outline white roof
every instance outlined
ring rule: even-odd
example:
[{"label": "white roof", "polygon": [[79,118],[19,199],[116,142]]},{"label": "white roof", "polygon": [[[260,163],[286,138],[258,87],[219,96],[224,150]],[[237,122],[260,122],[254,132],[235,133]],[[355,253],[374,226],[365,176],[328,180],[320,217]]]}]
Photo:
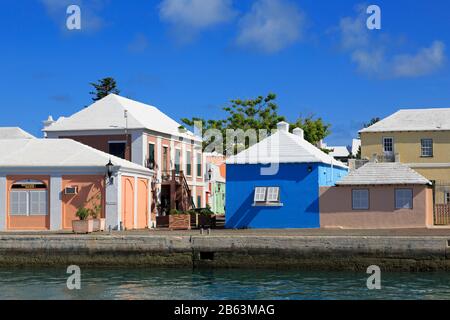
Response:
[{"label": "white roof", "polygon": [[151,174],[150,170],[144,167],[108,154],[75,141],[70,139],[17,139],[15,140],[0,140],[0,149],[7,152],[0,152],[0,170],[4,168],[81,168],[105,167],[110,159],[113,165],[124,169]]},{"label": "white roof", "polygon": [[[187,131],[184,133],[180,132],[179,127],[182,126],[155,107],[113,94],[111,94],[69,117],[62,117],[42,131],[47,132],[104,130],[131,129],[145,129],[176,136],[199,140],[200,138],[194,136],[191,132]],[[126,109],[127,110],[128,124],[126,121],[124,115]]]},{"label": "white roof", "polygon": [[407,109],[401,110],[367,128],[361,130],[360,132],[383,132],[406,131],[443,131],[450,130],[450,108],[442,108],[440,109]]},{"label": "white roof", "polygon": [[358,153],[359,149],[361,146],[361,140],[359,139],[353,139],[352,141],[352,145],[351,152],[353,156],[356,156]]},{"label": "white roof", "polygon": [[0,127],[0,138],[1,140],[8,139],[34,139],[35,137],[18,127]]},{"label": "white roof", "polygon": [[226,162],[228,164],[258,164],[281,163],[323,163],[337,166],[347,168],[342,162],[336,160],[305,140],[299,136],[283,130],[278,130],[278,131],[260,142],[236,155],[229,158]]},{"label": "white roof", "polygon": [[407,166],[403,164],[395,162],[391,163],[375,163],[371,162],[354,171],[351,172],[345,177],[336,183],[338,186],[355,185],[414,185],[431,184],[431,182],[421,175]]},{"label": "white roof", "polygon": [[327,146],[326,148],[333,151],[330,151],[329,155],[333,157],[347,157],[351,154],[346,146]]}]

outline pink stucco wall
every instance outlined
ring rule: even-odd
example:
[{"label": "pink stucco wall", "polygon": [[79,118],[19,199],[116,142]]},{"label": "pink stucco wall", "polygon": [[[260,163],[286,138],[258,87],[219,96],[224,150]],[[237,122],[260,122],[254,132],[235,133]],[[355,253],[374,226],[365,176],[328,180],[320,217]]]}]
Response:
[{"label": "pink stucco wall", "polygon": [[369,189],[369,195],[370,206],[369,210],[352,210],[352,190],[355,187],[322,187],[320,190],[320,223],[322,228],[368,229],[412,228],[424,228],[432,225],[433,221],[433,212],[432,189],[426,186],[416,186],[406,187],[413,189],[413,209],[395,209],[395,189],[400,188],[405,188],[405,186],[370,186],[355,189]]}]

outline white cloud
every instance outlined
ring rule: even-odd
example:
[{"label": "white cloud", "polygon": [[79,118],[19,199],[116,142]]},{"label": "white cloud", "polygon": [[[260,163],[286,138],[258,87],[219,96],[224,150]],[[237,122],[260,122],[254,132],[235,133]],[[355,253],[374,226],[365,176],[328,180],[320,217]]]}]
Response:
[{"label": "white cloud", "polygon": [[416,77],[426,75],[434,72],[444,65],[446,59],[445,56],[445,44],[440,41],[434,41],[430,47],[420,49],[418,53],[414,55],[410,55],[404,54],[395,56],[393,60],[393,70],[395,75],[399,77]]},{"label": "white cloud", "polygon": [[45,7],[48,14],[61,28],[62,30],[66,30],[66,21],[68,16],[66,12],[69,5],[78,5],[81,10],[81,31],[96,32],[105,26],[105,22],[99,13],[104,7],[109,0],[40,0]]},{"label": "white cloud", "polygon": [[284,0],[257,0],[253,5],[250,11],[241,20],[239,24],[239,31],[236,43],[242,47],[254,49],[268,53],[273,53],[282,50],[296,42],[302,38],[305,25],[305,16],[295,4]]},{"label": "white cloud", "polygon": [[359,14],[355,17],[345,17],[340,20],[338,30],[340,37],[340,46],[344,51],[349,53],[359,72],[372,76],[383,78],[408,78],[424,76],[431,74],[439,70],[444,64],[446,59],[445,54],[445,44],[440,41],[434,41],[430,47],[419,48],[416,54],[408,54],[397,52],[393,43],[386,38],[386,33],[382,39],[378,31],[371,31],[367,29],[366,24],[367,15],[365,13],[365,7],[361,5],[357,7]]},{"label": "white cloud", "polygon": [[170,24],[175,35],[180,42],[189,42],[198,35],[198,33],[205,29],[228,22],[234,18],[236,14],[232,6],[232,1],[230,0],[163,0],[160,5],[159,10],[161,20]]}]

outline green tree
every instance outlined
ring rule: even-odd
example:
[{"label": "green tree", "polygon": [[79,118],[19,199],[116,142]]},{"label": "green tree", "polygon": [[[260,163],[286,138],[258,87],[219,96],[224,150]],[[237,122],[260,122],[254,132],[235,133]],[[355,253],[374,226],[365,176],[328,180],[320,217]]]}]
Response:
[{"label": "green tree", "polygon": [[369,122],[364,124],[364,128],[367,128],[371,126],[380,121],[382,120],[378,117],[373,117],[375,118],[372,118]]},{"label": "green tree", "polygon": [[[231,100],[229,105],[223,108],[226,114],[225,119],[213,120],[207,120],[196,117],[189,119],[185,118],[180,120],[189,127],[194,127],[195,122],[201,122],[203,133],[207,130],[212,129],[218,129],[222,134],[224,140],[226,136],[226,130],[230,129],[247,131],[248,129],[261,130],[266,130],[270,135],[270,131],[277,128],[277,124],[281,121],[286,121],[285,117],[278,114],[279,107],[276,102],[277,95],[271,93],[266,96],[260,96],[254,99],[240,100],[242,99]],[[316,119],[312,116],[305,118],[299,117],[296,121],[290,124],[290,128],[299,127],[305,131],[305,139],[311,143],[316,144],[330,134],[330,125],[324,123],[321,118]],[[248,141],[246,141],[245,149],[250,146]],[[205,141],[204,146],[208,145],[211,141]],[[226,152],[225,141],[223,151]]]},{"label": "green tree", "polygon": [[94,87],[95,91],[89,93],[93,96],[92,99],[94,102],[99,100],[103,98],[112,93],[113,94],[120,94],[120,90],[117,88],[117,84],[115,79],[111,77],[107,77],[107,78],[100,79],[97,83],[90,83],[90,85]]}]

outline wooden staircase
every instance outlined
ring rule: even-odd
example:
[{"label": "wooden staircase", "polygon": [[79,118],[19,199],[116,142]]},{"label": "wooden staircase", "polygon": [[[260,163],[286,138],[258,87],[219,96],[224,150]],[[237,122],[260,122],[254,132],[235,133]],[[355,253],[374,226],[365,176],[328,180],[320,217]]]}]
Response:
[{"label": "wooden staircase", "polygon": [[171,171],[163,173],[163,183],[170,184],[170,209],[176,209],[180,211],[187,211],[196,208],[193,200],[191,191],[184,174],[181,170],[178,174],[175,169]]}]

